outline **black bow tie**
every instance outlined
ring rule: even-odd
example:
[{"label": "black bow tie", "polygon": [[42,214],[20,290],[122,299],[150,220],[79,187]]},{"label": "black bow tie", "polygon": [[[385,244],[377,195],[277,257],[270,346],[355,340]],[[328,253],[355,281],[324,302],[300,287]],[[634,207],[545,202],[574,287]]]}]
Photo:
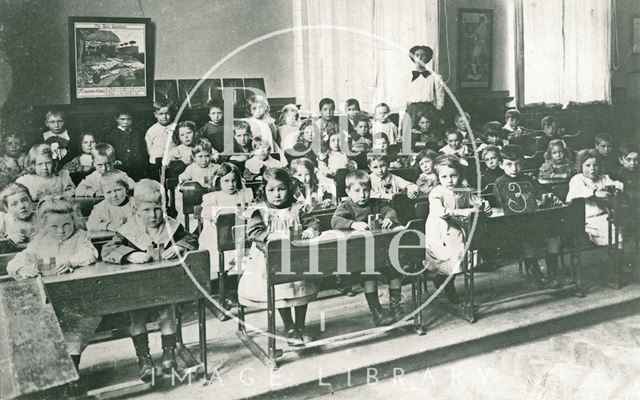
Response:
[{"label": "black bow tie", "polygon": [[416,70],[412,71],[412,81],[416,80],[421,74],[424,78],[427,78],[430,74],[430,72],[426,70],[422,71],[414,71]]}]

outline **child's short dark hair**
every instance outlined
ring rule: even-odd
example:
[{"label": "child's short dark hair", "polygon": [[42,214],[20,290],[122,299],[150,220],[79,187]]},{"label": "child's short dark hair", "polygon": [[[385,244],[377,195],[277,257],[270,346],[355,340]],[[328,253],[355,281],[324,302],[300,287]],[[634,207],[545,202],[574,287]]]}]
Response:
[{"label": "child's short dark hair", "polygon": [[554,124],[556,124],[557,125],[559,121],[558,120],[555,116],[549,115],[548,115],[541,119],[541,128],[543,129],[547,126],[551,126]]},{"label": "child's short dark hair", "polygon": [[58,116],[64,120],[66,119],[66,115],[65,112],[59,109],[49,109],[45,114],[45,121],[47,121],[50,117],[57,116]]},{"label": "child's short dark hair", "polygon": [[346,189],[350,189],[353,185],[357,184],[361,184],[367,188],[371,188],[371,182],[369,174],[362,170],[354,170],[347,175],[345,179],[345,185]]},{"label": "child's short dark hair", "polygon": [[181,144],[179,138],[179,129],[182,128],[189,128],[193,133],[195,137],[196,133],[196,125],[193,121],[185,120],[187,121],[182,121],[177,124],[173,132],[172,136],[173,140],[176,145],[180,145]]},{"label": "child's short dark hair", "polygon": [[175,110],[175,106],[173,102],[170,100],[166,98],[159,98],[154,101],[153,106],[155,112],[159,111],[163,108],[168,108],[171,113]]},{"label": "child's short dark hair", "polygon": [[367,161],[368,165],[371,165],[374,161],[381,162],[385,162],[388,166],[390,162],[389,159],[388,155],[372,154],[367,156]]},{"label": "child's short dark hair", "polygon": [[370,117],[365,113],[359,112],[354,117],[353,123],[355,127],[359,122],[363,122],[363,121],[367,123],[368,126]]},{"label": "child's short dark hair", "polygon": [[107,172],[102,176],[101,181],[101,187],[104,189],[107,185],[112,184],[117,184],[125,188],[126,191],[129,191],[131,188],[129,184],[127,175],[121,171],[117,170],[114,170]]},{"label": "child's short dark hair", "polygon": [[106,157],[108,162],[112,164],[116,161],[116,157],[115,150],[113,146],[107,143],[99,143],[94,146],[91,154],[93,159],[98,156]]},{"label": "child's short dark hair", "polygon": [[378,132],[373,135],[373,139],[374,141],[378,139],[383,139],[388,143],[389,143],[389,139],[387,134],[383,132]]},{"label": "child's short dark hair", "polygon": [[435,161],[438,156],[438,154],[434,151],[430,149],[424,149],[422,150],[416,154],[415,161],[416,159],[416,164],[419,164],[421,160],[426,158],[432,160],[435,164]]},{"label": "child's short dark hair", "polygon": [[579,173],[582,171],[582,165],[589,159],[594,158],[596,159],[596,163],[600,164],[601,157],[597,150],[593,149],[583,149],[578,152],[576,156],[575,170]]},{"label": "child's short dark hair", "polygon": [[448,128],[445,133],[445,138],[448,138],[449,135],[454,134],[455,134],[458,139],[461,140],[462,140],[462,136],[461,132],[458,131],[457,128],[453,127],[455,128]]},{"label": "child's short dark hair", "polygon": [[208,101],[207,102],[205,106],[208,111],[210,112],[212,108],[217,108],[221,110],[222,111],[224,111],[223,101],[219,98],[215,98]]},{"label": "child's short dark hair", "polygon": [[271,147],[270,143],[262,138],[262,137],[259,136],[253,139],[252,140],[252,149],[255,150],[259,148],[266,148],[268,153],[268,151],[272,148]]},{"label": "child's short dark hair", "polygon": [[8,197],[20,193],[24,193],[31,199],[29,191],[27,187],[19,183],[13,182],[4,187],[0,192],[0,204],[6,212],[8,204]]},{"label": "child's short dark hair", "polygon": [[483,127],[483,133],[485,137],[490,137],[488,136],[502,138],[503,135],[502,130],[502,124],[496,121],[492,121],[485,123]]},{"label": "child's short dark hair", "polygon": [[238,130],[245,130],[248,134],[252,134],[250,125],[247,121],[243,120],[237,120],[235,121],[234,122],[234,133]]},{"label": "child's short dark hair", "polygon": [[459,157],[455,155],[449,154],[442,154],[437,157],[434,163],[434,168],[437,174],[439,168],[445,166],[453,169],[457,171],[461,181],[463,179],[464,171],[464,167],[461,162]]},{"label": "child's short dark hair", "polygon": [[[466,117],[467,121],[471,121],[471,117],[470,117],[469,113],[465,112],[463,112],[463,115]],[[458,119],[460,119],[462,118],[462,114],[457,114],[454,119],[454,123],[458,121]]]},{"label": "child's short dark hair", "polygon": [[483,160],[484,158],[487,154],[492,153],[496,154],[496,155],[500,161],[501,159],[501,151],[499,147],[491,145],[484,147],[481,156]]},{"label": "child's short dark hair", "polygon": [[607,132],[601,132],[597,134],[595,138],[595,145],[597,145],[601,142],[603,141],[611,143],[613,142],[613,139],[611,135]]},{"label": "child's short dark hair", "polygon": [[198,138],[195,144],[191,150],[193,155],[195,156],[197,154],[201,152],[205,152],[211,154],[212,152],[212,146],[210,142],[207,138]]},{"label": "child's short dark hair", "polygon": [[223,162],[216,171],[213,180],[213,190],[217,191],[221,190],[220,185],[220,179],[224,176],[230,173],[233,173],[236,179],[236,189],[239,190],[243,188],[242,174],[237,166],[232,163],[227,162]]},{"label": "child's short dark hair", "polygon": [[413,57],[418,50],[424,50],[427,55],[427,63],[432,60],[433,55],[433,51],[429,46],[423,45],[416,45],[412,47],[411,47],[409,51],[410,53],[410,61],[415,62]]},{"label": "child's short dark hair", "polygon": [[635,145],[627,143],[624,143],[619,146],[619,153],[618,153],[621,158],[626,156],[631,153],[639,153],[638,151],[638,147]]},{"label": "child's short dark hair", "polygon": [[335,102],[333,99],[329,98],[322,98],[319,103],[319,109],[322,109],[324,105],[331,105],[335,110]]},{"label": "child's short dark hair", "polygon": [[360,110],[360,104],[358,100],[354,98],[349,98],[351,99],[347,99],[345,103],[345,109],[351,106],[356,106],[359,112]]},{"label": "child's short dark hair", "polygon": [[374,107],[374,111],[375,110],[381,107],[385,107],[386,109],[390,111],[390,108],[388,104],[383,102],[379,103]]},{"label": "child's short dark hair", "polygon": [[419,121],[423,118],[427,119],[429,122],[433,122],[433,115],[431,112],[427,111],[422,111],[418,113],[417,113],[414,121],[412,121],[413,128],[418,129],[419,129]]},{"label": "child's short dark hair", "polygon": [[524,151],[520,146],[516,145],[507,145],[502,148],[500,155],[502,160],[506,160],[515,161],[522,160],[524,157]]},{"label": "child's short dark hair", "polygon": [[505,120],[509,118],[512,118],[521,119],[521,114],[519,110],[515,109],[510,109],[506,111],[505,116]]}]

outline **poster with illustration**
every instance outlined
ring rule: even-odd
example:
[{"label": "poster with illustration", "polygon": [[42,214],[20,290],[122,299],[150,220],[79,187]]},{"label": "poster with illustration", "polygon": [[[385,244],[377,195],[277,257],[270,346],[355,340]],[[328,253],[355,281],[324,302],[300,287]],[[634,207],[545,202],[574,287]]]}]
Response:
[{"label": "poster with illustration", "polygon": [[492,39],[493,11],[481,9],[460,9],[459,13],[458,48],[458,85],[460,89],[471,88],[490,88],[492,76]]}]

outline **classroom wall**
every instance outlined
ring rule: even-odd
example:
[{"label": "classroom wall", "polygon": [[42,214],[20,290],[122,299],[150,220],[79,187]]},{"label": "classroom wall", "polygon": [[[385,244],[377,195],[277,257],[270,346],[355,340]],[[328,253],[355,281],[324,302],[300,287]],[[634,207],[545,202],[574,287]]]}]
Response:
[{"label": "classroom wall", "polygon": [[[150,17],[155,30],[155,79],[199,78],[213,65],[227,54],[243,44],[260,36],[292,25],[290,0],[272,0],[261,2],[250,0],[190,0],[181,2],[172,0],[28,0],[13,2],[4,0],[0,5],[8,30],[13,31],[10,56],[14,73],[14,89],[8,101],[26,104],[69,104],[68,16],[91,16]],[[288,34],[269,39],[242,52],[223,65],[212,77],[264,77],[267,94],[271,97],[283,97],[294,96],[293,66],[293,37]]]},{"label": "classroom wall", "polygon": [[458,29],[459,8],[492,9],[494,13],[493,34],[493,63],[492,90],[508,90],[513,97],[514,93],[514,75],[512,70],[513,60],[513,42],[514,38],[509,35],[509,28],[513,22],[512,11],[513,4],[512,0],[442,0],[440,10],[441,23],[440,27],[439,60],[439,72],[453,91],[457,89]]}]

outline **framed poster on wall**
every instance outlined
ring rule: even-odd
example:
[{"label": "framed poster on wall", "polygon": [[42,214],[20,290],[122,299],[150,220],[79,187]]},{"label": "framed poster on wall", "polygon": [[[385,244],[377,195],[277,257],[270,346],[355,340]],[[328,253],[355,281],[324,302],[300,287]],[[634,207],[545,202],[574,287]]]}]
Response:
[{"label": "framed poster on wall", "polygon": [[489,9],[460,9],[458,20],[458,55],[457,62],[458,66],[457,71],[459,89],[490,89],[492,81],[492,42],[493,20],[493,10]]},{"label": "framed poster on wall", "polygon": [[153,64],[151,23],[149,18],[69,17],[69,44],[71,103],[80,103],[106,101],[153,101]]}]

